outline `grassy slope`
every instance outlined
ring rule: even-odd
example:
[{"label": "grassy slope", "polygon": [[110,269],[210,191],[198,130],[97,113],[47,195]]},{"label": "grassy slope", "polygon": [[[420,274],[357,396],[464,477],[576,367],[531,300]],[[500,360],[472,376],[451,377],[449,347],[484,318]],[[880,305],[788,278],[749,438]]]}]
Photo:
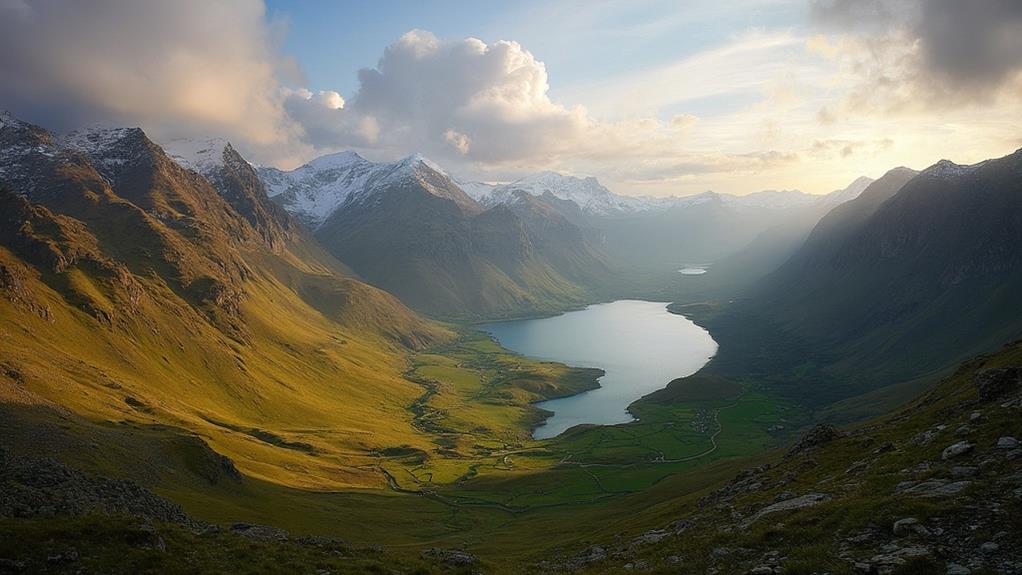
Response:
[{"label": "grassy slope", "polygon": [[[933,545],[924,538],[890,533],[894,520],[914,516],[930,526],[943,525],[946,531],[964,531],[951,537],[953,543],[970,550],[995,537],[997,531],[1018,530],[1019,499],[990,503],[1005,496],[1007,486],[1018,483],[1019,462],[993,446],[1000,436],[1021,434],[1016,408],[999,406],[1000,401],[979,401],[972,377],[979,369],[1022,365],[1022,344],[1013,344],[998,352],[970,360],[932,390],[893,413],[854,427],[841,438],[794,457],[783,457],[780,451],[760,456],[772,466],[740,475],[728,486],[699,501],[706,493],[681,495],[668,503],[669,513],[658,507],[634,514],[631,529],[620,532],[626,538],[659,521],[661,526],[683,517],[694,524],[684,535],[634,549],[621,557],[598,563],[583,571],[589,573],[618,573],[626,562],[644,561],[651,573],[703,573],[712,567],[724,572],[745,572],[762,562],[762,555],[775,550],[784,560],[785,573],[854,573],[853,563],[876,555],[884,542],[896,541],[900,546]],[[955,466],[980,465],[980,472],[960,496],[922,499],[894,493],[897,483],[949,477]],[[782,512],[768,519],[748,521],[784,491],[800,495],[811,492],[828,493],[832,500],[795,512]],[[943,573],[945,560],[964,563],[961,550],[937,547],[928,557],[902,564],[897,573]],[[973,453],[961,459],[942,461],[942,449],[964,438],[975,446]],[[875,533],[867,542],[841,547],[842,540],[864,532]],[[936,433],[933,441],[921,441],[924,432]],[[723,547],[732,551],[730,555],[716,554],[712,550]],[[849,554],[848,560],[837,557],[842,550]],[[982,414],[978,420],[971,416],[976,410]],[[954,431],[965,424],[965,433]]]}]

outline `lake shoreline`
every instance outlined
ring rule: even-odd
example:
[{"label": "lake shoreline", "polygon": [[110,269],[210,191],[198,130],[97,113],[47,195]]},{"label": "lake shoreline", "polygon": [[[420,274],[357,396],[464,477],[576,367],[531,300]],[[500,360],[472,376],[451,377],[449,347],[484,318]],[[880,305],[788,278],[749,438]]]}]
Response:
[{"label": "lake shoreline", "polygon": [[617,425],[636,421],[628,407],[643,396],[665,387],[673,380],[697,372],[716,354],[717,344],[706,330],[685,316],[671,311],[667,301],[617,300],[606,303],[590,304],[581,310],[540,318],[480,323],[474,328],[488,333],[503,347],[532,359],[557,362],[568,366],[602,369],[605,374],[596,380],[597,387],[564,397],[543,400],[531,404],[539,410],[553,413],[532,429],[533,440],[550,439],[578,425]]}]

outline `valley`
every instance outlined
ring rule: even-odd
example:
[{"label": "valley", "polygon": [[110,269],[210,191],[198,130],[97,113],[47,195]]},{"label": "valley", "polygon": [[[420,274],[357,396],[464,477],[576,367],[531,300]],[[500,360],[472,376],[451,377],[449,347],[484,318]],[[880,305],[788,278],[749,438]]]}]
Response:
[{"label": "valley", "polygon": [[[506,184],[463,183],[423,156],[377,164],[352,153],[330,154],[291,171],[255,167],[225,140],[158,144],[139,128],[100,128],[57,134],[5,114],[0,122],[0,414],[0,526],[37,541],[32,562],[55,541],[82,539],[92,530],[116,534],[112,543],[91,543],[93,564],[133,569],[114,558],[124,552],[143,562],[160,547],[191,548],[209,565],[257,550],[308,571],[331,548],[331,570],[368,571],[529,573],[539,571],[621,572],[641,561],[650,570],[750,569],[780,547],[792,572],[851,572],[860,558],[878,565],[930,565],[952,561],[947,542],[917,555],[866,557],[847,540],[856,531],[883,540],[890,529],[871,524],[873,514],[926,516],[957,534],[966,499],[917,504],[895,478],[978,498],[997,480],[1017,489],[1017,427],[1019,308],[1019,152],[966,167],[942,161],[920,172],[901,167],[820,197],[793,191],[664,199],[624,198],[591,179],[544,173]],[[972,472],[945,463],[951,435],[936,421],[955,419]],[[838,542],[792,543],[823,531],[849,536]],[[1002,496],[987,520],[1019,504]],[[756,523],[772,513],[785,513],[790,524]],[[162,555],[169,573],[189,569]],[[631,258],[640,245],[658,246]]]}]

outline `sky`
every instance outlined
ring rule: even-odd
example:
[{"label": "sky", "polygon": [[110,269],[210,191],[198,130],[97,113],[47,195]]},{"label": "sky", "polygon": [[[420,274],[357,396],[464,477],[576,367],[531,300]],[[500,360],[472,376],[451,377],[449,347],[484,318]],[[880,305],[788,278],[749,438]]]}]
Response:
[{"label": "sky", "polygon": [[686,195],[710,190],[741,194],[767,189],[796,189],[821,194],[843,187],[862,174],[876,178],[897,165],[921,169],[943,158],[966,164],[1011,153],[1022,145],[1022,2],[1011,0],[814,0],[656,1],[616,0],[521,2],[369,2],[262,0],[179,1],[99,0],[0,0],[0,108],[59,132],[89,125],[139,125],[158,141],[182,137],[226,137],[253,162],[290,169],[321,154],[351,149],[380,162],[422,152],[461,180],[508,181],[540,169],[597,177],[614,192],[637,195]]}]

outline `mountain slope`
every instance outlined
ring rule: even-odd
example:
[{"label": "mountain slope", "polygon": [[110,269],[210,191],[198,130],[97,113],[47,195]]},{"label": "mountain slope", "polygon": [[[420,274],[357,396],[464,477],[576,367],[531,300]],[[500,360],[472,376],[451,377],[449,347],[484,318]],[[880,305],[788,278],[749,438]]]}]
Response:
[{"label": "mountain slope", "polygon": [[708,489],[687,487],[685,473],[666,479],[661,487],[630,502],[629,530],[612,520],[569,553],[547,555],[536,563],[537,570],[611,574],[639,570],[657,573],[889,573],[1016,573],[1022,563],[1022,548],[1012,533],[1019,532],[1022,501],[1022,454],[1018,418],[1022,403],[1022,346],[1017,342],[991,354],[971,359],[927,393],[889,414],[847,430],[821,425],[809,429],[790,449],[766,454],[744,463],[745,469]]},{"label": "mountain slope", "polygon": [[[41,129],[6,117],[0,130],[0,184],[11,189],[0,194],[0,315],[4,344],[0,350],[3,395],[27,403],[55,404],[89,418],[178,427],[200,435],[216,450],[228,455],[246,475],[305,487],[379,485],[380,475],[354,466],[362,453],[417,441],[408,406],[422,390],[402,377],[410,352],[448,337],[448,331],[415,315],[392,296],[342,274],[344,267],[299,233],[290,233],[287,215],[274,214],[248,163],[237,163],[232,177],[249,184],[247,195],[223,195],[200,174],[183,169],[138,129],[89,131],[58,139]],[[247,206],[255,226],[231,204]],[[332,430],[335,435],[318,435],[319,428]],[[292,473],[296,465],[307,473]]]},{"label": "mountain slope", "polygon": [[812,396],[818,403],[853,396],[892,382],[906,381],[927,375],[923,370],[944,368],[963,358],[1022,336],[1022,257],[1017,248],[1022,240],[1022,151],[973,166],[959,166],[943,161],[918,174],[904,169],[892,170],[862,193],[861,197],[836,208],[818,224],[800,250],[752,294],[716,319],[736,342],[730,364],[749,363],[755,339],[737,332],[743,320],[792,339],[788,352],[779,351],[771,361],[788,361],[787,369],[799,374],[778,385],[817,385]]},{"label": "mountain slope", "polygon": [[579,228],[541,200],[529,199],[487,208],[473,200],[449,176],[426,159],[415,155],[393,164],[373,164],[350,152],[322,157],[289,173],[266,168],[260,173],[274,199],[313,229],[317,239],[334,255],[372,283],[386,289],[417,310],[444,317],[496,317],[555,311],[587,302],[612,273],[599,248],[599,238]]}]

